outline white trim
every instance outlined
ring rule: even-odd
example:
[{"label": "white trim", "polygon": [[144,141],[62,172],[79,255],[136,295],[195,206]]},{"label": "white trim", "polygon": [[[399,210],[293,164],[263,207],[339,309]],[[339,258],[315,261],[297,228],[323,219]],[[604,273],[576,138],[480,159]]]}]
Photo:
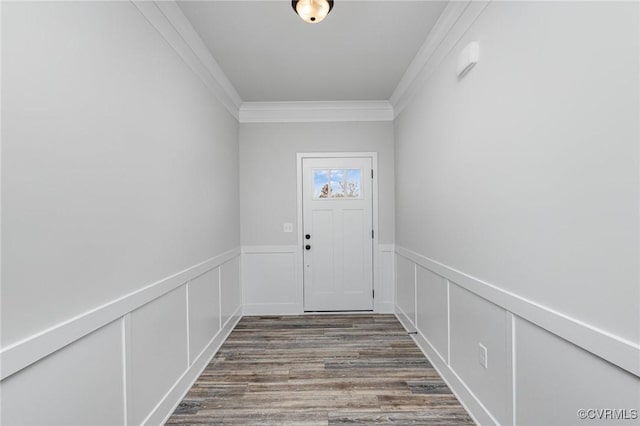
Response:
[{"label": "white trim", "polygon": [[[296,153],[296,172],[297,216],[298,242],[297,246],[300,250],[297,261],[296,273],[296,277],[302,301],[304,297],[304,275],[302,254],[301,249],[303,245],[303,206],[302,181],[303,175],[302,164],[303,158],[363,158],[370,157],[374,172],[372,180],[372,225],[374,233],[373,244],[374,250],[377,252],[379,233],[378,178],[378,152],[318,152],[314,153]],[[379,266],[377,256],[374,255],[372,261],[373,265],[372,278],[375,281],[372,283],[374,291],[376,287],[375,272]],[[374,297],[373,312],[377,312]],[[304,302],[303,303],[302,309],[304,312]]]},{"label": "white trim", "polygon": [[395,255],[395,245],[393,244],[378,244],[378,248],[381,253],[383,252],[394,253]]},{"label": "white trim", "polygon": [[515,315],[508,311],[504,311],[506,327],[506,360],[505,365],[507,376],[507,397],[511,397],[505,408],[505,419],[509,419],[510,422],[515,418],[514,413],[515,391],[516,393],[515,383],[513,379],[515,375],[515,370],[514,366],[516,357],[514,352],[515,346],[515,332],[514,327]]},{"label": "white trim", "polygon": [[396,253],[415,263],[444,277],[463,288],[548,331],[602,358],[635,375],[640,377],[640,345],[618,336],[600,329],[597,327],[503,289],[493,284],[486,282],[402,247],[396,246]]},{"label": "white trim", "polygon": [[392,301],[383,301],[379,302],[376,302],[375,306],[374,311],[373,313],[378,314],[393,314],[394,312],[394,302]]},{"label": "white trim", "polygon": [[[245,281],[244,283],[245,277],[244,269],[246,266],[246,256],[241,252],[238,262],[239,269],[239,273],[238,277],[239,279],[240,293],[240,304],[242,308],[242,313],[244,316],[244,307],[246,302],[245,299]],[[222,312],[222,310],[219,311]]]},{"label": "white trim", "polygon": [[297,253],[298,249],[298,246],[292,245],[258,245],[254,246],[248,245],[250,246],[242,246],[241,250],[243,254],[261,254],[286,253]]},{"label": "white trim", "polygon": [[451,313],[450,304],[451,296],[450,298],[451,282],[448,280],[446,280],[447,286],[447,344],[447,358],[446,363],[449,367],[451,364]]},{"label": "white trim", "polygon": [[182,375],[154,408],[142,423],[144,425],[160,425],[165,424],[180,403],[184,398],[195,382],[218,351],[242,317],[240,314],[241,310],[241,306],[239,306],[230,318],[225,327],[218,332],[201,352],[188,369]]},{"label": "white trim", "polygon": [[185,333],[187,342],[186,343],[186,355],[187,355],[186,359],[187,363],[186,367],[189,368],[191,364],[190,343],[190,320],[189,297],[189,291],[191,280],[184,284],[185,290],[185,297],[186,327]]},{"label": "white trim", "polygon": [[129,377],[130,362],[128,353],[129,343],[129,313],[121,318],[121,342],[122,346],[121,351],[122,361],[123,407],[123,425],[127,426],[130,423],[129,418],[130,404],[129,400],[130,396],[129,383],[128,377]]},{"label": "white trim", "polygon": [[460,1],[450,1],[447,5],[431,30],[420,48],[405,71],[389,100],[393,106],[397,105],[400,101],[408,92],[413,83],[433,55],[437,48],[447,35],[469,4],[471,0],[464,0]]},{"label": "white trim", "polygon": [[[217,268],[218,272],[218,309],[219,314],[218,316],[219,322],[218,326],[220,331],[223,327],[222,320],[222,284],[223,286],[222,279],[222,269],[223,268],[219,267]],[[239,279],[237,284],[240,288],[241,286],[241,282]],[[240,308],[242,305],[242,300],[240,300]]]},{"label": "white trim", "polygon": [[308,316],[329,315],[368,315],[377,314],[376,312],[366,311],[309,311],[307,312],[303,312],[298,315],[303,316]]},{"label": "white trim", "polygon": [[[377,248],[374,248],[374,252],[377,257],[374,261],[374,285],[376,292],[376,296],[374,300],[374,313],[394,313],[395,299],[395,248],[394,244],[377,244]],[[385,282],[385,279],[383,265],[383,254],[387,254],[392,256],[391,269],[391,282]],[[389,294],[390,300],[382,299],[386,295],[385,288],[390,285],[389,291],[391,290]]]},{"label": "white trim", "polygon": [[516,336],[516,317],[513,313],[508,313],[510,322],[511,340],[510,338],[511,360],[510,364],[511,380],[511,397],[512,395],[511,412],[512,424],[516,426],[516,412],[517,406],[516,402],[517,392],[517,369],[516,371],[517,365]]},{"label": "white trim", "polygon": [[165,294],[183,285],[188,281],[240,255],[240,248],[228,251],[121,297],[89,311],[58,324],[15,343],[5,348],[0,351],[0,364],[1,370],[0,379],[4,379],[48,355],[77,340],[113,321]]},{"label": "white trim", "polygon": [[407,69],[390,98],[390,102],[393,106],[394,118],[399,116],[423,83],[431,76],[441,62],[452,50],[460,39],[489,4],[490,0],[465,0],[463,1],[450,1]]},{"label": "white trim", "polygon": [[418,318],[418,296],[417,292],[418,286],[418,268],[417,264],[413,264],[414,272],[413,293],[414,309],[414,323],[416,331],[420,330],[419,329]]},{"label": "white trim", "polygon": [[199,35],[174,1],[164,0],[160,1],[152,0],[130,0],[147,20],[167,42],[190,68],[203,82],[209,90],[231,114],[237,120],[239,116],[239,110],[242,100],[236,90],[231,83],[205,45]]},{"label": "white trim", "polygon": [[408,315],[404,312],[405,311],[396,304],[394,313],[405,329],[409,333],[417,333],[417,330],[415,326]]},{"label": "white trim", "polygon": [[131,317],[129,312],[122,317],[124,334],[123,362],[126,368],[122,371],[125,379],[126,408],[127,406],[126,415],[126,425],[134,425],[133,416],[133,396],[131,376],[132,372],[131,337]]},{"label": "white trim", "polygon": [[[432,344],[417,330],[417,334],[410,335],[414,341],[434,368],[438,373],[476,424],[480,425],[499,424],[482,403],[460,378],[444,361],[439,355]],[[395,314],[407,332],[414,333],[410,328],[406,327],[406,323],[410,321],[401,310]]]},{"label": "white trim", "polygon": [[298,315],[303,314],[303,309],[301,305],[297,303],[263,303],[259,304],[247,304],[243,305],[243,316],[272,315]]},{"label": "white trim", "polygon": [[[245,255],[291,254],[296,256],[294,275],[297,293],[296,298],[300,303],[289,302],[285,303],[248,303],[243,299],[244,315],[282,315],[305,314],[302,307],[301,280],[301,271],[299,266],[302,262],[302,249],[295,245],[249,245],[241,247],[241,263],[245,263]],[[395,249],[393,244],[378,244],[374,249],[374,253],[377,257],[374,261],[374,287],[376,291],[373,313],[394,313],[395,275],[395,270],[391,270],[392,282],[383,282],[384,278],[382,274],[382,253],[393,256],[392,268],[395,268]],[[386,286],[390,286],[391,299],[387,301],[383,298],[387,289]],[[243,284],[243,296],[244,294],[244,282]]]},{"label": "white trim", "polygon": [[245,102],[240,106],[239,117],[240,123],[280,123],[303,122],[334,122],[357,121],[393,121],[394,115],[392,106],[387,100],[381,101],[350,101],[304,102]]}]

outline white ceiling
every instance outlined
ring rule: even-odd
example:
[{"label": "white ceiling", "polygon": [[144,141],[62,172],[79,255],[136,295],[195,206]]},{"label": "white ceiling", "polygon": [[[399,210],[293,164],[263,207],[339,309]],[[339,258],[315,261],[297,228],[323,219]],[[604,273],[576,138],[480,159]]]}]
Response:
[{"label": "white ceiling", "polygon": [[216,0],[212,1],[180,1],[179,6],[245,102],[387,100],[424,41],[446,5],[447,1],[415,0],[407,1],[397,0],[379,1],[335,0],[334,8],[326,19],[318,24],[307,24],[296,15],[290,1]]}]

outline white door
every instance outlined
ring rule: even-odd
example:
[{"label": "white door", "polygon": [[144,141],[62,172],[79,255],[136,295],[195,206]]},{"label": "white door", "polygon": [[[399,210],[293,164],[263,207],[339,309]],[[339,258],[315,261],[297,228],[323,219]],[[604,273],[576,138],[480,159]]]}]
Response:
[{"label": "white door", "polygon": [[304,311],[353,311],[373,309],[373,275],[372,250],[373,246],[372,207],[372,159],[368,157],[352,158],[302,158],[303,186],[303,229]]}]

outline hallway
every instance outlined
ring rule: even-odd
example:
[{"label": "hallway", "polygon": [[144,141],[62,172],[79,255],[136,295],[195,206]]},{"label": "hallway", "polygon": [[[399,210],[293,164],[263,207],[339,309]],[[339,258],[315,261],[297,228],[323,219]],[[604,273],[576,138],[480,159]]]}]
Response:
[{"label": "hallway", "polygon": [[342,424],[453,425],[473,424],[463,408],[394,316],[381,314],[343,315],[319,315],[260,317],[243,317],[166,424],[265,425],[338,425]]},{"label": "hallway", "polygon": [[[337,0],[324,20],[313,23],[300,19],[298,6],[328,5],[330,0],[236,0],[0,1],[0,394],[1,425],[127,426],[207,422],[216,423],[428,423],[531,426],[638,423],[640,409],[640,1]],[[313,312],[359,312],[356,316],[317,315]]]}]

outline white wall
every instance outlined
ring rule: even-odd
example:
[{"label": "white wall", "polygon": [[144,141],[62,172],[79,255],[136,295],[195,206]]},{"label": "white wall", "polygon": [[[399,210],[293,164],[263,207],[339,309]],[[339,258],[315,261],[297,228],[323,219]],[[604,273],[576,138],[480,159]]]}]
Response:
[{"label": "white wall", "polygon": [[[493,2],[472,4],[452,28],[410,90],[407,103],[395,122],[396,232],[398,312],[408,328],[418,327],[420,344],[481,423],[578,424],[577,408],[636,408],[640,395],[639,156],[639,3],[585,2]],[[458,78],[455,71],[458,54],[472,40],[480,43],[480,61],[465,77]],[[488,369],[479,365],[478,344],[488,347]],[[417,324],[408,308],[418,292]],[[415,265],[430,277],[413,281]],[[448,286],[448,300],[444,299],[442,285]],[[427,301],[439,300],[436,310]]]},{"label": "white wall", "polygon": [[[392,121],[360,121],[354,122],[292,123],[241,123],[240,128],[240,174],[241,236],[243,248],[243,281],[245,313],[300,313],[302,309],[302,277],[295,270],[301,263],[298,242],[297,219],[296,154],[319,152],[378,152],[377,176],[379,187],[379,242],[377,262],[380,267],[376,296],[379,310],[391,308],[393,299],[392,282],[381,283],[383,276],[392,277],[382,269],[388,256],[387,268],[392,267],[391,251],[387,246],[394,241],[393,128]],[[295,229],[292,233],[283,233],[283,223],[292,223]]]},{"label": "white wall", "polygon": [[[238,122],[208,88],[134,4],[130,2],[15,2],[2,4],[2,354],[2,424],[112,424],[162,421],[238,318],[240,305],[239,270]],[[34,411],[21,406],[26,390],[40,393],[50,402]]]},{"label": "white wall", "polygon": [[[298,235],[295,227],[297,218],[296,189],[296,154],[318,152],[378,152],[379,212],[379,242],[393,244],[394,238],[393,204],[394,200],[393,169],[393,125],[391,121],[365,122],[283,123],[241,123],[240,128],[240,173],[241,233],[242,245],[296,245]],[[284,233],[282,225],[286,221],[294,224],[294,233]]]}]

